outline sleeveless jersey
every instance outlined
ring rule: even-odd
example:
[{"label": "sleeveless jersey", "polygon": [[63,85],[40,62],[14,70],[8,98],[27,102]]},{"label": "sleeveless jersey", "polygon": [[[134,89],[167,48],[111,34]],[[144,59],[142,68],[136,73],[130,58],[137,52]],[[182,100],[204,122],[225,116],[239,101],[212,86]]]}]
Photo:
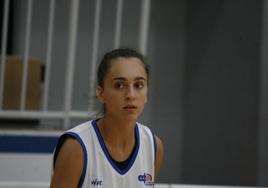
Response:
[{"label": "sleeveless jersey", "polygon": [[[154,166],[156,154],[156,146],[155,137],[149,128],[139,123],[136,123],[135,130],[136,142],[136,146],[128,166],[123,170],[119,169],[113,161],[110,156],[104,142],[96,123],[96,120],[83,123],[64,133],[61,137],[66,136],[74,137],[82,146],[84,157],[82,174],[79,183],[78,187],[85,188],[152,188],[154,184]],[[58,144],[54,153],[54,161],[55,163],[56,156],[61,146]]]}]

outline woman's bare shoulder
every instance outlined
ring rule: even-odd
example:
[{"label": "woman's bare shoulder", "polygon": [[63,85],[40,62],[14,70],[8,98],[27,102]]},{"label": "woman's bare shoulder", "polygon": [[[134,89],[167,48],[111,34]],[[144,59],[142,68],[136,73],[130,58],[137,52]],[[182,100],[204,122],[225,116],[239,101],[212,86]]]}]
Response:
[{"label": "woman's bare shoulder", "polygon": [[82,148],[80,144],[76,139],[69,137],[64,141],[64,142],[61,148],[60,149],[55,162],[54,171],[51,183],[51,188],[58,187],[56,188],[61,187],[72,188],[77,187],[79,181],[82,173],[83,165],[83,152]]}]

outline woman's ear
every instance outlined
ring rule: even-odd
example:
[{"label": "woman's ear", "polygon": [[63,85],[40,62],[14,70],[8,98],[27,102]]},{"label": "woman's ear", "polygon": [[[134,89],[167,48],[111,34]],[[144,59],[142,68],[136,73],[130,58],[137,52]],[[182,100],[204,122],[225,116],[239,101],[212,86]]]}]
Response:
[{"label": "woman's ear", "polygon": [[103,88],[101,86],[97,86],[96,91],[96,95],[98,99],[101,103],[104,103],[103,92]]}]

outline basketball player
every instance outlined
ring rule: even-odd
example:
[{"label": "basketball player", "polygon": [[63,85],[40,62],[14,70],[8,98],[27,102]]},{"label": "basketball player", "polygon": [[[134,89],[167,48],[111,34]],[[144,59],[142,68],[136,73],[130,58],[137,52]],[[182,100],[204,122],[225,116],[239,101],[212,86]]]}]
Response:
[{"label": "basketball player", "polygon": [[140,188],[145,187],[149,188],[153,187],[163,158],[163,145],[160,139],[151,132],[149,128],[137,122],[137,119],[142,112],[147,101],[147,96],[149,73],[149,69],[142,55],[131,49],[116,49],[106,54],[103,58],[97,72],[98,84],[96,91],[98,100],[103,104],[104,108],[103,116],[101,118],[86,122],[77,126],[63,134],[60,138],[54,153],[53,173],[50,188],[75,188],[79,187],[86,188]]}]

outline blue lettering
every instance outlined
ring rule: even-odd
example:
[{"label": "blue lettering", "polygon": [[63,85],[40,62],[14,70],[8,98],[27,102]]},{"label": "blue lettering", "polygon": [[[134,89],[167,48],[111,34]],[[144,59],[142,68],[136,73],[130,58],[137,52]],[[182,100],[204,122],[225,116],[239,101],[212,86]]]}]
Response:
[{"label": "blue lettering", "polygon": [[102,180],[98,180],[97,178],[95,179],[92,181],[91,180],[91,185],[96,186],[101,186],[102,184]]},{"label": "blue lettering", "polygon": [[152,177],[149,173],[145,173],[138,176],[138,181],[145,183],[143,184],[146,185],[154,185],[154,182],[152,181]]},{"label": "blue lettering", "polygon": [[139,175],[138,178],[139,181],[143,181],[145,184],[146,180],[146,177],[145,172],[143,175]]}]

